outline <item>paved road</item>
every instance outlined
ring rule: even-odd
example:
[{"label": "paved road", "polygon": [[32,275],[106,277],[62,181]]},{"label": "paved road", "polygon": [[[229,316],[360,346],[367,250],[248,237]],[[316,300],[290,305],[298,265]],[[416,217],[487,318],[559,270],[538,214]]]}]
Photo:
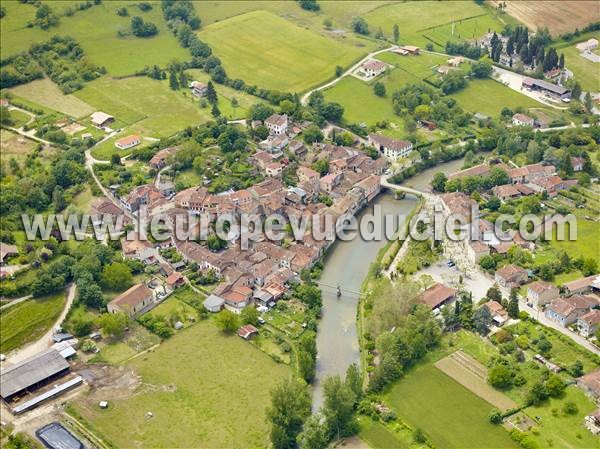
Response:
[{"label": "paved road", "polygon": [[54,332],[54,328],[63,322],[75,298],[76,288],[75,284],[71,284],[68,288],[67,299],[64,307],[60,315],[47,332],[36,341],[29,344],[8,354],[7,355],[7,359],[10,363],[15,364],[48,348],[52,345],[52,336]]},{"label": "paved road", "polygon": [[308,99],[313,92],[325,89],[334,85],[340,80],[345,77],[351,75],[361,64],[377,55],[388,51],[398,46],[392,44],[392,46],[372,52],[367,55],[358,62],[352,66],[343,73],[338,77],[322,85],[312,89],[302,96],[301,100],[301,104],[305,105],[308,101]]}]

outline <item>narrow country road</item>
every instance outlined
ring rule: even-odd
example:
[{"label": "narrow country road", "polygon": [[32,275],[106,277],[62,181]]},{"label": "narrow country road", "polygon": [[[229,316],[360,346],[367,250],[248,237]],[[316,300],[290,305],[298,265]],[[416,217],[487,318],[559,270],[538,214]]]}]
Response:
[{"label": "narrow country road", "polygon": [[340,80],[345,77],[352,74],[358,67],[366,61],[371,58],[377,55],[388,51],[398,46],[393,45],[392,46],[372,52],[367,55],[355,64],[348,69],[338,77],[329,82],[317,87],[312,89],[303,95],[301,99],[301,104],[306,105],[310,96],[313,92],[325,89],[334,85]]},{"label": "narrow country road", "polygon": [[67,298],[63,309],[57,320],[52,325],[49,330],[36,341],[29,344],[21,348],[15,350],[7,355],[7,360],[13,364],[20,362],[27,358],[32,356],[48,348],[52,345],[52,336],[54,332],[54,328],[62,323],[66,317],[68,312],[70,309],[75,297],[76,289],[76,284],[71,284],[68,288]]},{"label": "narrow country road", "polygon": [[28,295],[12,300],[5,304],[0,307],[0,310],[4,310],[16,305],[27,300],[32,298],[32,295]]}]

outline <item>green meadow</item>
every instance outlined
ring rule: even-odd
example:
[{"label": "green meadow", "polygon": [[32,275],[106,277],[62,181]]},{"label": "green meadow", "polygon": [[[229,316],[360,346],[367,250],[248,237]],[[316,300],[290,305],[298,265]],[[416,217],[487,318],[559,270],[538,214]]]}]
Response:
[{"label": "green meadow", "polygon": [[[47,40],[55,35],[69,35],[78,41],[91,61],[96,65],[105,67],[112,76],[130,75],[146,66],[155,64],[162,66],[174,59],[184,60],[189,58],[188,50],[181,48],[164,21],[159,2],[151,2],[153,9],[147,12],[141,11],[134,3],[126,1],[107,1],[82,11],[76,11],[72,17],[61,16],[59,25],[45,30],[36,27],[28,28],[26,22],[33,20],[36,9],[31,5],[12,0],[1,2],[7,13],[2,20],[2,45],[3,57],[19,52],[28,50],[31,44]],[[133,36],[119,37],[117,32],[130,30],[130,24],[132,16],[140,16],[146,21],[154,23],[160,32],[152,38],[138,38]],[[66,6],[67,2],[48,2],[55,12],[60,14]],[[121,7],[126,7],[130,13],[128,17],[117,16],[116,11]]]},{"label": "green meadow", "polygon": [[[558,54],[563,53],[565,58],[565,64],[566,68],[572,71],[575,77],[575,79],[579,81],[584,91],[588,90],[594,92],[600,91],[600,77],[598,76],[600,69],[600,63],[595,63],[583,57],[577,49],[576,45],[578,42],[567,46],[557,45]],[[600,39],[600,32],[595,32],[597,33],[586,34],[586,39],[593,38]]]},{"label": "green meadow", "polygon": [[356,47],[346,45],[307,30],[266,11],[254,11],[209,25],[200,31],[199,37],[211,45],[214,54],[222,60],[225,69],[230,77],[243,79],[248,83],[263,87],[277,90],[301,92],[334,76],[334,70],[337,65],[346,66],[359,59],[365,51]]},{"label": "green meadow", "polygon": [[[78,413],[93,423],[100,436],[106,438],[118,447],[185,447],[236,448],[266,447],[268,443],[268,426],[264,412],[269,403],[269,393],[273,386],[291,373],[284,365],[277,364],[268,356],[237,336],[225,336],[209,321],[203,321],[179,332],[152,351],[127,363],[141,378],[143,384],[133,391],[112,401],[108,410],[100,410],[93,392],[76,400],[74,406]],[[149,410],[154,416],[150,422],[144,416]]]},{"label": "green meadow", "polygon": [[[380,7],[375,9],[364,16],[371,30],[377,30],[380,26],[386,36],[391,36],[393,27],[396,23],[400,27],[400,43],[416,45],[423,47],[428,43],[436,43],[438,51],[449,40],[464,39],[470,39],[473,34],[484,35],[489,28],[501,30],[503,26],[501,22],[490,16],[488,10],[472,1],[461,0],[449,2],[430,1],[402,2]],[[454,23],[454,36],[452,32],[452,23]]]}]

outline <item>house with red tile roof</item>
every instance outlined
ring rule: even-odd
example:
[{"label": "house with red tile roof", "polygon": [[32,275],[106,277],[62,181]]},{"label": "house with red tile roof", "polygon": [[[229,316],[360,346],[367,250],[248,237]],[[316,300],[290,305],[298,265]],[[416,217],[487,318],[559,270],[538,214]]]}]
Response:
[{"label": "house with red tile roof", "polygon": [[133,134],[135,135],[130,135],[126,137],[119,139],[115,142],[115,147],[119,148],[117,149],[123,150],[128,149],[140,144],[141,142],[141,137],[138,135]]},{"label": "house with red tile roof", "polygon": [[594,336],[598,329],[600,325],[600,310],[594,309],[581,316],[577,320],[577,326],[579,331],[581,335],[587,338]]},{"label": "house with red tile roof", "polygon": [[528,285],[527,292],[527,302],[535,308],[542,308],[552,301],[556,299],[560,296],[560,291],[556,286],[550,283],[542,281],[537,281]]},{"label": "house with red tile roof", "polygon": [[456,290],[439,283],[435,283],[424,291],[418,298],[419,302],[428,306],[433,310],[437,309],[444,305],[451,303],[456,299]]},{"label": "house with red tile roof", "polygon": [[503,267],[496,271],[495,276],[495,281],[501,286],[507,288],[511,288],[518,287],[528,281],[528,274],[526,270],[513,264],[510,264]]},{"label": "house with red tile roof", "polygon": [[598,306],[599,302],[597,298],[593,296],[576,295],[566,298],[559,298],[551,302],[544,314],[550,319],[564,326],[567,326],[575,321],[580,317],[588,313],[594,307]]},{"label": "house with red tile roof", "polygon": [[155,303],[153,292],[145,285],[140,283],[133,286],[118,296],[108,303],[107,307],[108,313],[113,313],[122,312],[133,318],[134,318],[146,312],[152,308]]}]

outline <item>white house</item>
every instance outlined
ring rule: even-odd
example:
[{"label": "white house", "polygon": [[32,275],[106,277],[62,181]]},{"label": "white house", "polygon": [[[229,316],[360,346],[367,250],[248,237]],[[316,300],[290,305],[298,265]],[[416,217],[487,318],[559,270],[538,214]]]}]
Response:
[{"label": "white house", "polygon": [[373,78],[379,75],[385,71],[387,67],[386,64],[380,61],[372,59],[365,62],[361,65],[359,70],[363,75],[364,77],[369,78]]},{"label": "white house", "polygon": [[287,133],[288,123],[288,119],[287,115],[273,114],[264,121],[265,125],[268,129],[271,134],[280,135]]},{"label": "white house", "polygon": [[369,144],[373,146],[389,160],[394,161],[408,156],[413,149],[413,145],[411,141],[397,140],[385,136],[373,134],[369,134],[368,138]]},{"label": "white house", "polygon": [[198,81],[192,81],[189,86],[190,89],[192,94],[198,98],[206,96],[207,92],[207,85]]},{"label": "white house", "polygon": [[131,135],[120,139],[115,142],[115,147],[116,147],[122,150],[128,149],[133,147],[141,143],[141,137],[138,135]]},{"label": "white house", "polygon": [[524,114],[518,113],[514,114],[512,118],[512,122],[513,126],[528,126],[533,127],[535,122],[534,119]]}]

